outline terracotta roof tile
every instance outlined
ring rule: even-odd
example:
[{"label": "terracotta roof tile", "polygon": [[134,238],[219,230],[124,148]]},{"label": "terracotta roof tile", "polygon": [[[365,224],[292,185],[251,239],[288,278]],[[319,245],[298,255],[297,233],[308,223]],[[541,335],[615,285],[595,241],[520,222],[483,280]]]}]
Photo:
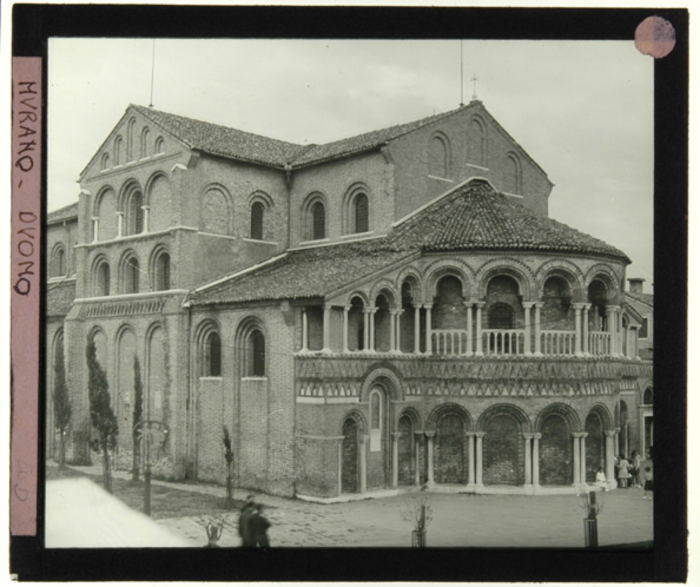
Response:
[{"label": "terracotta roof tile", "polygon": [[47,214],[47,223],[51,224],[64,221],[70,219],[77,219],[78,215],[78,202],[74,203],[54,211]]}]

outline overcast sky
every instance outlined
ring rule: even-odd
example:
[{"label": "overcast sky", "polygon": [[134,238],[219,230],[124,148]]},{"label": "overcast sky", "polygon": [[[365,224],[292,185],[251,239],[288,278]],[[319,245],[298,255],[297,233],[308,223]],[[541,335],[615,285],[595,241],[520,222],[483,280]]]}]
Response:
[{"label": "overcast sky", "polygon": [[[464,41],[464,102],[469,102],[474,91],[470,78],[476,73],[478,97],[489,111],[548,174],[555,186],[549,199],[550,216],[622,249],[633,261],[626,276],[647,278],[646,291],[652,292],[653,267],[653,58],[639,54],[632,41],[616,42]],[[460,41],[442,41],[156,40],[153,107],[162,110],[297,143],[322,143],[453,109],[460,103]],[[76,39],[51,39],[49,47],[49,141],[48,209],[53,210],[78,200],[78,176],[130,104],[150,104],[152,40]]]}]

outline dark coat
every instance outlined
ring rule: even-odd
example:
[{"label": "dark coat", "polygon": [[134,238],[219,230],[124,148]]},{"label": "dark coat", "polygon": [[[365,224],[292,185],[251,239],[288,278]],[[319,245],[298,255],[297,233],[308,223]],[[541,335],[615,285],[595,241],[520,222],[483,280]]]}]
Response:
[{"label": "dark coat", "polygon": [[254,508],[254,504],[245,504],[243,507],[239,516],[238,531],[242,541],[241,544],[242,547],[253,547],[256,545],[254,537],[251,531],[251,517],[253,516]]},{"label": "dark coat", "polygon": [[267,534],[267,530],[271,525],[269,521],[262,515],[259,512],[255,511],[251,516],[249,521],[251,534],[254,546],[269,547],[269,540]]}]

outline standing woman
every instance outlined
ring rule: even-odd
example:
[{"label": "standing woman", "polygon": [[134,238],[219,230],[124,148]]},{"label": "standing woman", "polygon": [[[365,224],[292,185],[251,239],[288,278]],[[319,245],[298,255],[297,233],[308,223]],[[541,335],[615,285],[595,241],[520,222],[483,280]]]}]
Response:
[{"label": "standing woman", "polygon": [[641,456],[639,452],[635,451],[632,456],[632,465],[633,487],[641,487],[641,480],[640,482],[641,474]]},{"label": "standing woman", "polygon": [[624,455],[620,455],[620,461],[619,480],[620,488],[628,488],[628,479],[630,478],[629,467],[629,463]]}]

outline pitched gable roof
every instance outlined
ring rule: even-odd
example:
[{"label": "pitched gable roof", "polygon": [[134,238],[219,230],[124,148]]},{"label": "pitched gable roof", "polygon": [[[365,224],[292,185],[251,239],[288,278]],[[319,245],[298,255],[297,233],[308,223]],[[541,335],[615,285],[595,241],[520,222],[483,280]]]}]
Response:
[{"label": "pitched gable roof", "polygon": [[654,294],[639,293],[629,292],[625,292],[625,297],[630,299],[629,301],[635,302],[639,304],[642,304],[651,308],[653,308],[654,302]]},{"label": "pitched gable roof", "polygon": [[365,241],[289,251],[286,255],[262,266],[200,288],[188,295],[188,301],[194,305],[251,301],[321,297],[375,274],[422,252],[459,251],[505,251],[560,252],[601,255],[630,262],[623,252],[601,241],[553,220],[540,216],[496,191],[487,180],[470,180],[396,225],[386,237]]},{"label": "pitched gable roof", "polygon": [[78,202],[74,203],[54,211],[47,214],[47,223],[52,224],[72,219],[77,219],[78,215]]}]

